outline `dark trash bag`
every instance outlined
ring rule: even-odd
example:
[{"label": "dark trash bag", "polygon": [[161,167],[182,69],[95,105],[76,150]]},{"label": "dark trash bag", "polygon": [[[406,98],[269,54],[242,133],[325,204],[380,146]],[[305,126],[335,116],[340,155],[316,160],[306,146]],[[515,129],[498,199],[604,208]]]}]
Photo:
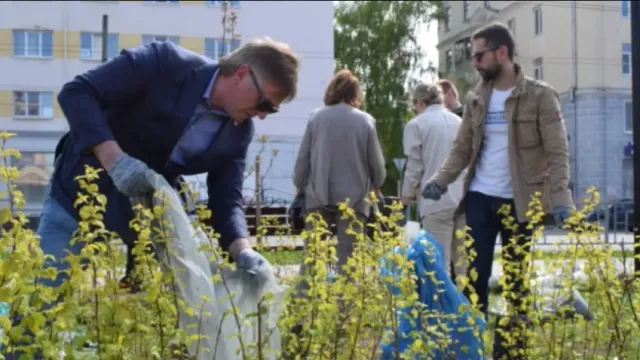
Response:
[{"label": "dark trash bag", "polygon": [[305,227],[305,212],[306,210],[305,197],[304,193],[299,193],[295,197],[287,210],[288,223],[291,227],[294,232],[302,231]]}]

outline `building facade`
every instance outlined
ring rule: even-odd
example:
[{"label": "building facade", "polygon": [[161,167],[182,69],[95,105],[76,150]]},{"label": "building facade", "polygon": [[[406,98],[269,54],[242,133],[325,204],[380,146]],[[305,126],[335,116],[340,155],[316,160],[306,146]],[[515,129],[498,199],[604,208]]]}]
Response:
[{"label": "building facade", "polygon": [[472,65],[471,33],[492,21],[500,21],[510,28],[516,40],[515,61],[521,65],[526,75],[542,80],[552,85],[560,95],[562,110],[567,126],[571,156],[572,187],[579,202],[591,186],[598,187],[603,202],[633,197],[633,178],[631,155],[628,150],[632,140],[630,0],[617,1],[562,1],[550,2],[528,1],[448,1],[445,5],[445,19],[439,22],[439,55],[441,76],[462,79],[473,85],[479,78]]},{"label": "building facade", "polygon": [[[322,104],[322,94],[333,73],[333,6],[332,2],[244,1],[228,1],[228,8],[237,14],[236,36],[223,42],[221,1],[79,1],[75,2],[31,1],[1,1],[0,6],[0,103],[0,129],[18,134],[7,145],[22,152],[23,157],[15,163],[21,170],[17,185],[25,194],[28,211],[38,213],[53,166],[53,152],[58,141],[69,127],[55,98],[62,85],[74,77],[100,64],[102,53],[102,14],[108,15],[107,57],[112,58],[122,49],[136,47],[154,40],[173,42],[217,60],[222,48],[233,50],[249,39],[265,36],[288,43],[300,56],[302,60],[298,96],[292,103],[283,105],[280,113],[270,116],[265,121],[255,120],[257,137],[269,137],[266,145],[256,139],[251,147],[248,162],[252,164],[256,154],[265,149],[262,174],[265,197],[291,198],[294,190],[291,179],[293,163],[310,111]],[[250,198],[255,179],[248,175],[246,186]],[[273,152],[278,152],[268,173],[264,172]],[[299,31],[307,25],[314,31]]]}]

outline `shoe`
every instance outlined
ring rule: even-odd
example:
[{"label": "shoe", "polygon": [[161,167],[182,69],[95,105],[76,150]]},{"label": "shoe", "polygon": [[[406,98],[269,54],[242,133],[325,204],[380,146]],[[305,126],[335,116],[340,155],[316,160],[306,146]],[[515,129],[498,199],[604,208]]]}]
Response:
[{"label": "shoe", "polygon": [[125,290],[129,290],[129,293],[133,294],[141,292],[141,283],[140,281],[136,281],[125,275],[119,282],[119,288]]}]

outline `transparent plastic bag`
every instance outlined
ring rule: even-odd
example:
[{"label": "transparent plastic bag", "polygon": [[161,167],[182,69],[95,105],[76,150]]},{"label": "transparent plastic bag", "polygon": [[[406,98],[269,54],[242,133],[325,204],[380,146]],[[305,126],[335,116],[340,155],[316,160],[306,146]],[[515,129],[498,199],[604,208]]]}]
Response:
[{"label": "transparent plastic bag", "polygon": [[[198,340],[186,345],[191,356],[198,360],[224,360],[243,359],[239,335],[240,335],[248,358],[256,358],[258,339],[261,339],[263,359],[278,359],[281,346],[277,320],[283,310],[282,305],[286,288],[280,285],[270,265],[265,265],[255,276],[241,270],[225,268],[220,269],[219,264],[210,260],[214,254],[200,247],[209,244],[208,236],[199,228],[194,228],[176,192],[162,176],[150,172],[147,177],[156,190],[156,195],[152,198],[131,199],[133,203],[140,203],[146,207],[164,205],[166,209],[162,219],[171,223],[172,227],[164,227],[168,247],[159,243],[154,244],[164,271],[172,271],[176,280],[176,291],[179,299],[195,312],[185,312],[183,306],[179,310],[179,325],[187,334],[187,338],[200,334],[204,336],[199,342],[198,351]],[[212,282],[212,275],[220,272],[225,282]],[[263,308],[259,321],[257,316],[259,303]],[[238,316],[234,316],[232,309],[232,301],[237,309]],[[212,301],[204,302],[205,297]]]}]

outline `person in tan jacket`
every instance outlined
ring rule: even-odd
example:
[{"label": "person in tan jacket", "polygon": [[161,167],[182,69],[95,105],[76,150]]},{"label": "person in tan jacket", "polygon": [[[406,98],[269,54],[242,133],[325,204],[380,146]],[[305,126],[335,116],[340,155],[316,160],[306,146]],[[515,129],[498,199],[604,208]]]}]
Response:
[{"label": "person in tan jacket", "polygon": [[457,273],[461,275],[466,271],[462,266],[452,267],[455,271],[450,271],[449,266],[460,265],[458,258],[459,243],[455,241],[454,231],[457,224],[454,214],[462,197],[464,176],[460,175],[449,187],[448,192],[438,201],[422,198],[418,196],[422,187],[439,169],[453,145],[456,135],[461,123],[461,118],[446,108],[444,104],[443,87],[421,83],[414,89],[412,99],[414,111],[417,115],[405,125],[403,133],[403,143],[404,153],[407,158],[404,175],[401,200],[404,205],[408,205],[410,201],[417,198],[418,208],[422,228],[434,235],[442,247],[445,264],[453,279]]},{"label": "person in tan jacket", "polygon": [[[492,23],[472,34],[473,48],[473,64],[483,79],[466,96],[464,116],[453,147],[440,170],[423,188],[422,197],[437,200],[446,192],[448,185],[455,181],[464,169],[468,169],[464,185],[464,196],[458,211],[466,213],[466,223],[474,240],[472,248],[477,254],[470,264],[470,269],[477,271],[477,279],[470,279],[478,296],[481,309],[486,315],[488,308],[488,284],[491,273],[497,234],[501,236],[504,274],[512,294],[506,298],[513,309],[521,309],[522,301],[529,293],[522,277],[528,268],[525,255],[530,251],[531,230],[527,229],[527,209],[534,193],[540,191],[546,212],[552,213],[558,223],[563,223],[574,207],[571,193],[569,189],[569,157],[566,130],[560,107],[558,94],[549,84],[525,76],[520,66],[513,61],[515,43],[509,29],[501,23]],[[512,215],[519,223],[514,233],[502,224],[503,216],[497,213],[502,205],[510,205]],[[520,235],[514,246],[507,246],[515,235]],[[521,319],[526,316],[518,314],[514,317]],[[524,251],[514,251],[516,245]]]}]

